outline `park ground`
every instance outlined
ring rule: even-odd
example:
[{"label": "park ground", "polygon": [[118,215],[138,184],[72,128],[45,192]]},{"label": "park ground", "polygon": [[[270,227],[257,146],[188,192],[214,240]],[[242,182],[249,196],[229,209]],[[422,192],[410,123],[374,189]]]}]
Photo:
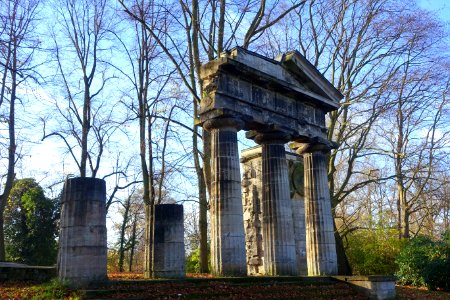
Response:
[{"label": "park ground", "polygon": [[[366,297],[353,291],[349,286],[343,283],[328,284],[294,283],[290,282],[269,284],[256,282],[240,284],[217,280],[199,282],[195,281],[171,282],[144,282],[141,273],[110,273],[109,277],[111,281],[118,283],[109,286],[97,287],[87,290],[79,290],[66,288],[55,282],[44,283],[22,282],[0,282],[0,299],[102,299],[236,299],[366,299]],[[441,291],[430,291],[426,289],[409,286],[397,286],[397,299],[443,299],[450,299],[450,293]],[[189,275],[190,278],[208,278],[208,276]]]}]

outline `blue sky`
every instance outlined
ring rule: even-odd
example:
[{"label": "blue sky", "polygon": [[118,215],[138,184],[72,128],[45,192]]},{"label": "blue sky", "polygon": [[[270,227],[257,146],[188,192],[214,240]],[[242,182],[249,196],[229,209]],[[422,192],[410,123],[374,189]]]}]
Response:
[{"label": "blue sky", "polygon": [[450,20],[450,0],[419,0],[419,5],[424,8],[437,13],[441,19],[446,20],[448,23]]}]

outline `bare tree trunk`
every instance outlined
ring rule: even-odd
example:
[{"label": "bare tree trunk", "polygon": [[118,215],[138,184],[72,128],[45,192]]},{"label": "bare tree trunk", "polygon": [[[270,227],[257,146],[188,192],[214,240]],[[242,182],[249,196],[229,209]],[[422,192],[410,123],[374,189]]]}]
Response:
[{"label": "bare tree trunk", "polygon": [[[209,272],[208,259],[207,260],[208,252],[207,233],[208,229],[207,220],[208,200],[207,193],[209,190],[209,185],[211,173],[210,158],[210,134],[204,130],[202,131],[203,153],[203,167],[201,166],[198,149],[199,141],[197,136],[198,126],[194,125],[193,141],[194,149],[194,160],[197,174],[199,197],[199,207],[200,255],[200,272],[205,273]],[[195,87],[198,83],[201,95],[202,91],[202,81],[199,75],[201,63],[200,62],[200,55],[198,42],[200,26],[199,15],[199,4],[197,0],[193,0],[192,3],[192,22],[193,26],[192,31],[192,37],[187,33],[190,51],[192,55],[190,63],[191,67],[190,74],[190,79],[195,92],[198,90]],[[194,115],[198,116],[198,106],[197,97],[193,97]],[[197,83],[195,79],[195,73],[197,76]]]},{"label": "bare tree trunk", "polygon": [[122,272],[124,271],[124,266],[125,246],[125,232],[129,217],[128,217],[131,201],[130,202],[131,194],[127,199],[124,206],[123,220],[122,222],[119,240],[119,245],[120,243],[119,250],[119,259],[118,263],[119,271]]},{"label": "bare tree trunk", "polygon": [[207,218],[207,209],[208,211],[207,203],[206,188],[204,180],[201,178],[199,178],[199,190],[200,196],[199,194],[201,200],[199,204],[199,221],[200,243],[199,242],[200,250],[200,273],[208,273],[209,269],[208,260],[208,252],[207,233],[208,229]]},{"label": "bare tree trunk", "polygon": [[134,218],[132,232],[130,248],[129,264],[128,271],[131,272],[132,272],[132,268],[133,264],[134,255],[136,243],[136,239],[137,223],[137,218],[135,214]]},{"label": "bare tree trunk", "polygon": [[[6,257],[5,249],[5,240],[3,227],[4,221],[4,215],[3,217],[4,208],[0,207],[0,261],[5,261]],[[0,200],[3,204],[3,200],[1,198],[3,198],[3,194],[2,196],[0,196]]]},{"label": "bare tree trunk", "polygon": [[0,197],[0,261],[4,261],[6,257],[5,248],[5,240],[3,227],[4,223],[4,210],[6,206],[6,203],[13,185],[15,174],[16,143],[15,136],[15,106],[17,83],[17,41],[15,38],[13,42],[12,53],[11,80],[11,91],[9,112],[8,127],[9,140],[8,155],[8,166],[6,180],[4,189],[3,193]]},{"label": "bare tree trunk", "polygon": [[83,108],[83,117],[81,127],[82,125],[81,148],[80,171],[80,177],[86,177],[86,171],[88,155],[88,137],[91,124],[90,119],[90,104],[91,100],[89,94],[89,85],[87,81],[86,75],[84,79],[85,83],[84,99]]}]

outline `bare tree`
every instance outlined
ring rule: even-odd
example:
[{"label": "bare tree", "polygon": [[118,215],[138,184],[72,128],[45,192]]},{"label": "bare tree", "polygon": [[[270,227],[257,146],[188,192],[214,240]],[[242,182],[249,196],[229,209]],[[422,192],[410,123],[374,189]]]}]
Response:
[{"label": "bare tree", "polygon": [[395,169],[395,183],[397,191],[397,209],[399,238],[410,238],[410,229],[411,215],[427,208],[428,197],[433,179],[439,177],[436,166],[436,161],[444,157],[449,153],[445,149],[448,143],[450,133],[446,127],[448,123],[448,118],[445,114],[450,104],[445,94],[448,90],[448,84],[441,84],[449,78],[439,78],[442,72],[436,72],[435,66],[427,66],[417,60],[417,55],[415,51],[409,51],[405,56],[406,63],[394,84],[393,88],[396,92],[396,106],[391,116],[394,121],[392,127],[386,127],[383,133],[387,140]]},{"label": "bare tree", "polygon": [[[131,19],[126,14],[124,22],[125,26],[124,32],[131,32],[133,37],[131,42],[116,34],[116,38],[120,41],[122,51],[131,65],[131,69],[123,69],[117,68],[127,81],[129,88],[125,93],[125,99],[121,102],[136,116],[131,119],[137,119],[139,124],[139,147],[140,163],[143,185],[143,195],[145,214],[145,241],[144,274],[146,278],[152,277],[153,239],[153,226],[154,206],[162,201],[165,191],[165,182],[170,172],[167,145],[172,132],[171,124],[190,129],[173,116],[175,111],[181,109],[177,102],[177,98],[169,89],[172,85],[173,80],[174,68],[167,68],[161,58],[161,51],[157,46],[156,38],[149,33],[141,22]],[[142,19],[152,28],[159,24],[166,22],[164,11],[152,1],[134,1],[132,5],[133,12]],[[126,99],[130,100],[129,104]]]},{"label": "bare tree", "polygon": [[118,243],[119,245],[118,256],[119,254],[118,268],[121,273],[125,270],[125,256],[126,252],[129,252],[128,267],[128,271],[131,272],[134,259],[134,255],[138,242],[138,238],[142,235],[144,227],[142,223],[143,215],[143,206],[142,195],[134,190],[131,190],[124,203],[122,203],[122,208],[120,209],[123,219],[120,225],[120,230]]},{"label": "bare tree", "polygon": [[[161,6],[167,13],[167,21],[160,26],[152,26],[133,11],[133,5],[124,0],[118,0],[129,15],[142,23],[168,58],[172,62],[185,86],[192,96],[193,110],[193,119],[197,118],[202,92],[202,84],[199,74],[202,61],[211,60],[225,49],[232,46],[242,44],[246,49],[264,32],[307,1],[295,1],[290,5],[279,5],[278,1],[269,4],[265,1],[256,2],[250,1],[228,3],[224,0],[202,1],[195,0],[191,1],[168,2]],[[201,261],[201,272],[207,272],[207,211],[208,205],[207,196],[209,188],[211,166],[210,161],[210,137],[207,131],[202,131],[202,142],[198,137],[200,129],[194,122],[192,135],[194,164],[196,169],[199,195],[199,224],[201,239],[200,245]],[[185,32],[184,36],[178,32]],[[244,23],[247,28],[242,28]]]},{"label": "bare tree", "polygon": [[[105,88],[113,76],[109,74],[105,63],[108,59],[106,50],[110,49],[108,43],[111,20],[106,0],[66,0],[56,5],[58,18],[61,31],[56,27],[53,37],[58,74],[58,78],[62,84],[65,96],[63,101],[55,100],[56,113],[60,116],[57,123],[49,126],[44,119],[44,131],[43,140],[51,136],[56,136],[62,140],[78,168],[81,177],[86,177],[89,169],[91,177],[96,177],[100,167],[101,160],[105,150],[105,146],[111,136],[118,128],[118,122],[114,120],[114,105],[105,99]],[[48,127],[52,127],[47,133]]]},{"label": "bare tree", "polygon": [[[16,124],[16,105],[19,100],[19,86],[24,85],[27,81],[36,79],[36,68],[33,64],[34,54],[38,47],[39,43],[38,39],[34,35],[34,27],[37,20],[36,17],[39,1],[7,0],[0,3],[0,66],[1,70],[0,75],[0,96],[1,122],[7,124],[8,137],[0,143],[2,156],[1,159],[6,159],[6,174],[2,174],[3,191],[0,195],[0,261],[5,260],[5,246],[3,226],[3,217],[6,203],[13,185],[15,177],[15,166],[18,159],[17,147]],[[4,149],[7,154],[5,158],[3,157]]]}]

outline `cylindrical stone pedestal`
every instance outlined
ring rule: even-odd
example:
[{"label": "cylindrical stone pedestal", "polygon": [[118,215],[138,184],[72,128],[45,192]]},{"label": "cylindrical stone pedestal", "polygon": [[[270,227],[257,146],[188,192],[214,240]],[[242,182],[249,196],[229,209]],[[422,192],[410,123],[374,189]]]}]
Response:
[{"label": "cylindrical stone pedestal", "polygon": [[158,278],[181,278],[185,276],[185,258],[184,235],[183,205],[175,204],[160,204],[155,206],[154,232],[153,277]]},{"label": "cylindrical stone pedestal", "polygon": [[246,276],[246,258],[241,187],[238,147],[237,140],[237,125],[235,120],[227,118],[228,119],[214,119],[207,122],[204,126],[211,132],[212,148],[211,154],[212,164],[211,192],[210,207],[211,229],[211,254],[212,274],[219,276]]},{"label": "cylindrical stone pedestal", "polygon": [[306,232],[307,255],[308,275],[312,276],[325,275],[337,275],[337,258],[332,214],[326,162],[326,154],[321,151],[315,152],[307,152],[303,154],[304,159],[305,181],[305,210]]},{"label": "cylindrical stone pedestal", "polygon": [[85,286],[92,283],[107,280],[107,242],[106,219],[106,209],[105,205],[106,197],[106,192],[105,181],[101,179],[91,178],[73,178],[66,180],[64,187],[62,201],[60,231],[58,255],[58,276],[60,280],[67,282],[73,286]]},{"label": "cylindrical stone pedestal", "polygon": [[292,214],[292,208],[288,177],[288,171],[284,145],[276,141],[264,141],[262,144],[262,179],[263,193],[262,197],[263,215],[262,221],[264,250],[264,266],[266,275],[298,275],[297,266]]}]

